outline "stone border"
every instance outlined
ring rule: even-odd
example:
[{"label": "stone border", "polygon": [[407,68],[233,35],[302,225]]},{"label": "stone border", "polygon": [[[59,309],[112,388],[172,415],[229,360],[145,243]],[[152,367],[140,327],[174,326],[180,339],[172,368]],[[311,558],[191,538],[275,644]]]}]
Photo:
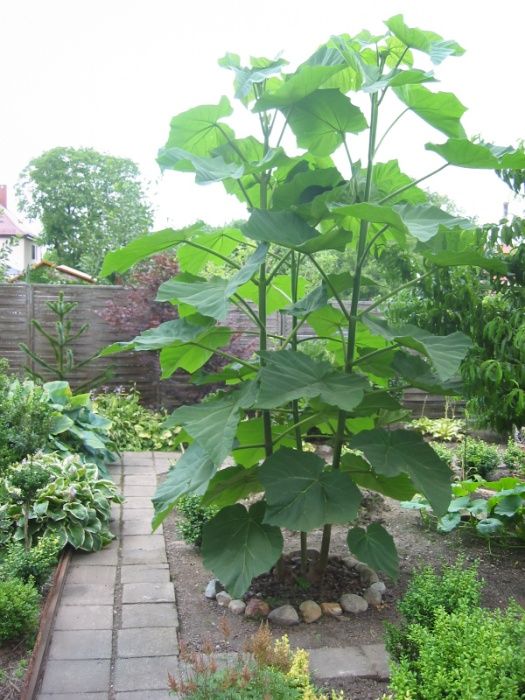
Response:
[{"label": "stone border", "polygon": [[51,588],[48,593],[41,614],[38,633],[28,666],[20,696],[20,700],[34,700],[36,696],[36,691],[42,675],[49,647],[57,609],[61,599],[64,586],[72,555],[72,551],[68,546],[62,552],[54,574]]},{"label": "stone border", "polygon": [[246,599],[234,599],[226,592],[218,579],[211,579],[206,588],[204,594],[207,599],[216,601],[219,607],[230,609],[231,613],[244,616],[250,619],[266,619],[275,625],[284,627],[297,625],[302,622],[309,624],[316,622],[323,616],[338,617],[344,613],[358,614],[367,610],[369,606],[377,607],[382,604],[383,595],[386,591],[386,584],[380,580],[376,572],[367,565],[347,555],[342,560],[346,567],[357,572],[360,582],[365,589],[362,596],[355,593],[343,593],[337,602],[333,601],[325,601],[319,602],[312,600],[303,601],[298,607],[299,611],[291,604],[282,605],[272,609],[266,601],[256,596]]}]

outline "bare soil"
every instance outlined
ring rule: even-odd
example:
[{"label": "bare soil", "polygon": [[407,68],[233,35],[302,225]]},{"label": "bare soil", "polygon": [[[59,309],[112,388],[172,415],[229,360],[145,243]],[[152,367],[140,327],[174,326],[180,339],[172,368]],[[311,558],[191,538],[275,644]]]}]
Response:
[{"label": "bare soil", "polygon": [[[378,609],[370,607],[365,613],[339,618],[322,617],[318,622],[308,625],[304,623],[286,629],[292,646],[304,648],[336,647],[383,642],[384,623],[397,621],[396,602],[404,592],[410,575],[419,564],[431,564],[438,566],[444,562],[452,562],[461,554],[467,562],[479,560],[479,573],[485,581],[484,604],[490,607],[504,607],[512,597],[525,607],[525,586],[523,575],[525,560],[525,548],[512,549],[490,546],[465,530],[445,535],[440,534],[423,524],[418,513],[403,509],[394,501],[387,499],[379,503],[375,502],[365,515],[365,519],[380,521],[394,537],[400,558],[400,578],[396,583],[385,578],[387,589],[383,604]],[[245,641],[257,628],[258,623],[234,615],[203,596],[206,585],[213,575],[204,568],[198,549],[182,541],[176,529],[177,515],[176,511],[163,523],[172,578],[175,584],[180,623],[181,638],[190,649],[201,650],[204,640],[210,640],[217,652],[242,650]],[[343,681],[336,687],[345,689],[352,700],[377,700],[385,690],[386,685],[368,678],[357,681]],[[347,527],[334,526],[331,552],[336,558],[348,555],[346,543]],[[285,532],[285,552],[292,552],[298,549],[298,533]],[[320,549],[321,530],[309,533],[308,544],[310,549]],[[224,616],[231,634],[225,642],[220,622]],[[282,633],[283,629],[275,629],[276,636]],[[329,593],[335,596],[337,591],[333,590]]]}]

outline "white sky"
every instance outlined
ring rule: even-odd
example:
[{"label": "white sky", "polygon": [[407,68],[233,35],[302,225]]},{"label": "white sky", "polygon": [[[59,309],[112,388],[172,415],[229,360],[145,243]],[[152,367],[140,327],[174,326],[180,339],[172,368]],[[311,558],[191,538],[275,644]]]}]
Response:
[{"label": "white sky", "polygon": [[[305,59],[331,35],[346,32],[353,34],[364,28],[382,32],[382,21],[402,11],[409,25],[432,30],[457,41],[468,51],[462,58],[450,58],[437,68],[438,89],[454,92],[469,109],[462,119],[469,136],[477,134],[500,145],[514,144],[524,136],[525,93],[523,79],[523,33],[525,25],[524,0],[438,0],[370,0],[358,3],[347,0],[268,0],[256,3],[249,0],[0,0],[2,35],[0,43],[2,106],[0,110],[0,183],[8,184],[11,209],[14,204],[13,186],[28,160],[55,146],[90,147],[137,161],[145,177],[153,181],[151,196],[157,212],[157,224],[181,226],[200,218],[217,225],[243,215],[244,209],[218,185],[198,187],[189,174],[168,173],[161,177],[154,157],[167,138],[170,117],[197,104],[216,103],[222,94],[231,95],[232,74],[218,67],[216,60],[226,52],[273,57],[280,52],[294,65]],[[502,203],[510,198],[510,192],[493,174],[449,168],[428,183],[428,187],[451,196],[465,212],[483,221],[495,221],[502,215]],[[443,142],[445,137],[408,114],[381,150],[379,160],[398,157],[406,173],[418,177],[444,162],[421,147],[426,141]]]}]

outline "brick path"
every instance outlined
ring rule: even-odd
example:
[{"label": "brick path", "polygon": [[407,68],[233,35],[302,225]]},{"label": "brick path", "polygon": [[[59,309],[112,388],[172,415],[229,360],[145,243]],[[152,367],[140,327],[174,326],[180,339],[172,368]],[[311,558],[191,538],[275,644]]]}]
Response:
[{"label": "brick path", "polygon": [[[175,700],[166,690],[168,671],[176,674],[178,666],[177,616],[174,589],[170,579],[162,527],[151,535],[152,497],[156,487],[157,475],[165,472],[176,455],[172,453],[124,453],[122,464],[109,467],[115,482],[120,485],[126,500],[123,506],[113,506],[113,530],[118,538],[101,552],[73,555],[56,617],[38,700]],[[388,676],[386,653],[382,644],[340,648],[323,648],[310,651],[311,667],[315,677],[322,679],[346,676],[364,676],[384,678]]]}]

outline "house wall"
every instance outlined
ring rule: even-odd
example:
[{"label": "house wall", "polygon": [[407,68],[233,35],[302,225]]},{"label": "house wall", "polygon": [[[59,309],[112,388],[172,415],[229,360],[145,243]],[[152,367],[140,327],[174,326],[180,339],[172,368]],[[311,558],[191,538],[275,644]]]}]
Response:
[{"label": "house wall", "polygon": [[[31,264],[38,262],[42,259],[42,248],[34,243],[31,239],[25,238],[18,238],[17,243],[13,248],[8,258],[8,266],[18,273],[25,270]],[[8,241],[12,239],[12,237],[0,237],[0,247]],[[32,258],[32,247],[34,244],[36,248],[36,257]]]}]

